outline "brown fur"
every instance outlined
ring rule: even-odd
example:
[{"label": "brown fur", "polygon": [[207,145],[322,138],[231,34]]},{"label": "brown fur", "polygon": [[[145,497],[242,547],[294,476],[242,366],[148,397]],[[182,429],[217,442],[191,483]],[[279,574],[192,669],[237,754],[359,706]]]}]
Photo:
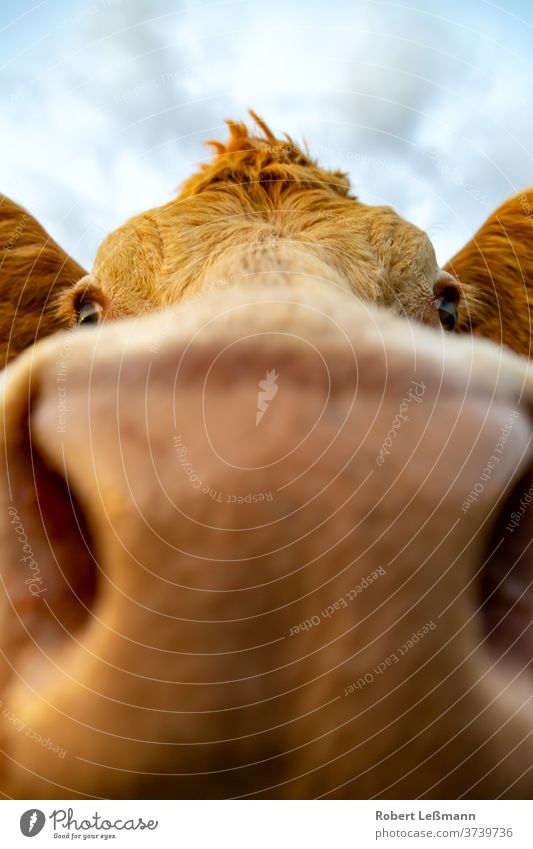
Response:
[{"label": "brown fur", "polygon": [[531,310],[533,299],[533,188],[510,199],[500,206],[484,223],[470,242],[449,261],[445,268],[461,282],[461,296],[459,306],[457,330],[486,337],[497,343],[504,343],[517,352],[526,356],[531,355]]},{"label": "brown fur", "polygon": [[18,205],[0,194],[0,277],[2,297],[0,301],[0,368],[22,350],[62,326],[67,326],[67,319],[55,316],[55,303],[58,293],[71,286],[85,274],[84,270],[55,243],[33,217]]}]

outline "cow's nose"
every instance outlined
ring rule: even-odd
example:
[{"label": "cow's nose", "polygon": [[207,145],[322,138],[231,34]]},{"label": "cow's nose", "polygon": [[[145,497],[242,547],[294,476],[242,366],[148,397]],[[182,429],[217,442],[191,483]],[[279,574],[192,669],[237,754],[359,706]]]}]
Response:
[{"label": "cow's nose", "polygon": [[[9,696],[20,719],[68,752],[64,762],[13,732],[8,743],[15,764],[29,765],[10,780],[19,793],[30,776],[42,775],[43,793],[113,793],[118,776],[136,794],[205,796],[261,792],[270,785],[289,783],[288,793],[313,794],[316,769],[324,790],[354,775],[353,762],[323,773],[323,765],[353,746],[354,736],[378,738],[389,720],[386,695],[422,666],[434,670],[418,682],[417,693],[442,673],[440,647],[459,631],[467,636],[447,649],[445,669],[453,693],[469,692],[479,647],[475,574],[486,536],[484,521],[528,452],[529,424],[519,415],[500,461],[483,484],[483,492],[461,520],[460,512],[517,401],[518,378],[510,369],[509,389],[494,395],[478,371],[474,377],[458,355],[451,370],[426,348],[445,344],[440,335],[424,336],[411,348],[400,340],[405,324],[347,301],[336,311],[317,304],[272,301],[231,307],[231,296],[225,296],[226,320],[219,326],[217,307],[194,308],[198,323],[192,327],[185,313],[172,313],[169,329],[158,335],[161,317],[80,334],[65,351],[63,338],[42,348],[33,367],[28,358],[7,382],[19,391],[32,370],[29,416],[26,390],[9,407],[5,452],[10,489],[1,492],[5,505],[16,508],[42,579],[43,594],[25,594],[25,576],[38,577],[33,566],[20,565],[19,538],[10,522],[2,528],[4,550],[11,555],[3,628],[5,675],[18,668]],[[353,705],[343,692],[412,635],[414,621],[420,626],[433,622],[420,652],[379,680],[370,697],[380,706],[368,713],[363,732],[353,730]],[[416,770],[420,752],[406,727],[397,739]],[[365,776],[365,792],[382,792],[383,775]],[[469,701],[460,722],[474,721],[480,704]],[[388,770],[387,782],[406,773],[405,760]],[[67,618],[72,597],[78,614]]]}]

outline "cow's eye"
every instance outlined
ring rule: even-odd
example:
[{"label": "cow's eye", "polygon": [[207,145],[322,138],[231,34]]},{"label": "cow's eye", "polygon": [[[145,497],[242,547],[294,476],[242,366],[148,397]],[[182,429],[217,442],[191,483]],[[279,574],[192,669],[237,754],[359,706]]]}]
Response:
[{"label": "cow's eye", "polygon": [[77,309],[77,321],[78,325],[87,324],[95,324],[99,322],[102,314],[102,306],[97,301],[88,299],[81,303]]},{"label": "cow's eye", "polygon": [[441,324],[446,330],[454,330],[457,320],[457,303],[453,300],[449,300],[444,296],[437,298],[435,302]]}]

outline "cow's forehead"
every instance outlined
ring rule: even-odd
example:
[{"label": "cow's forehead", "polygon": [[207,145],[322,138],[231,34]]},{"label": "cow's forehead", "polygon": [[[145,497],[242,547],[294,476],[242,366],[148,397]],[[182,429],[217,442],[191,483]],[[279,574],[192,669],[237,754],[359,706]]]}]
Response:
[{"label": "cow's forehead", "polygon": [[134,217],[107,237],[97,253],[94,269],[104,285],[120,296],[126,280],[129,304],[132,292],[141,302],[165,305],[177,301],[183,293],[201,290],[212,263],[221,261],[230,272],[233,260],[228,261],[228,254],[240,253],[243,245],[275,244],[280,265],[290,256],[283,244],[298,245],[344,278],[344,286],[366,300],[387,304],[399,296],[405,307],[405,289],[412,291],[411,299],[416,305],[431,296],[431,280],[436,268],[435,254],[427,235],[387,206],[367,206],[352,196],[344,173],[324,170],[289,140],[268,139],[239,135],[232,144],[222,145],[211,162],[200,167],[172,201]]},{"label": "cow's forehead", "polygon": [[[289,196],[307,197],[310,204],[309,211],[315,219],[321,215],[338,215],[337,224],[340,229],[347,224],[347,216],[355,214],[359,205],[351,194],[349,181],[344,172],[324,169],[288,137],[278,140],[261,121],[262,135],[250,135],[244,123],[228,122],[230,136],[227,142],[209,142],[215,149],[214,157],[198,167],[193,175],[185,181],[172,201],[133,217],[104,240],[97,255],[97,264],[101,265],[112,255],[122,263],[126,252],[139,253],[144,245],[153,243],[153,229],[158,228],[162,249],[166,251],[179,236],[179,223],[188,229],[211,221],[216,217],[219,233],[223,232],[225,223],[228,227],[237,227],[241,223],[235,219],[236,211],[253,218],[255,210],[265,216],[276,207],[282,207]],[[277,216],[278,225],[283,223],[283,216]]]}]

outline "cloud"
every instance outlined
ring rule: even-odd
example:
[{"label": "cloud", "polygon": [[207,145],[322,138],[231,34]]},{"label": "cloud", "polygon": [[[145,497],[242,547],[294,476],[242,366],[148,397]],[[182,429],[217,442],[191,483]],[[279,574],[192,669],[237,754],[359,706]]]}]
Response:
[{"label": "cloud", "polygon": [[445,18],[436,2],[410,9],[386,2],[287,3],[240,0],[199,4],[166,0],[88,0],[84,3],[46,5],[15,20],[26,9],[17,4],[0,39],[9,68],[0,122],[1,161],[6,165],[1,189],[29,207],[76,258],[89,266],[101,236],[140,210],[170,200],[178,183],[207,155],[200,142],[224,134],[223,117],[242,117],[249,105],[257,109],[278,132],[287,131],[297,139],[305,138],[324,164],[348,170],[359,195],[367,202],[388,203],[431,233],[442,261],[461,246],[498,202],[530,182],[532,172],[531,127],[532,76],[528,67],[527,8],[517,4],[504,12],[481,2],[448,4]]}]

